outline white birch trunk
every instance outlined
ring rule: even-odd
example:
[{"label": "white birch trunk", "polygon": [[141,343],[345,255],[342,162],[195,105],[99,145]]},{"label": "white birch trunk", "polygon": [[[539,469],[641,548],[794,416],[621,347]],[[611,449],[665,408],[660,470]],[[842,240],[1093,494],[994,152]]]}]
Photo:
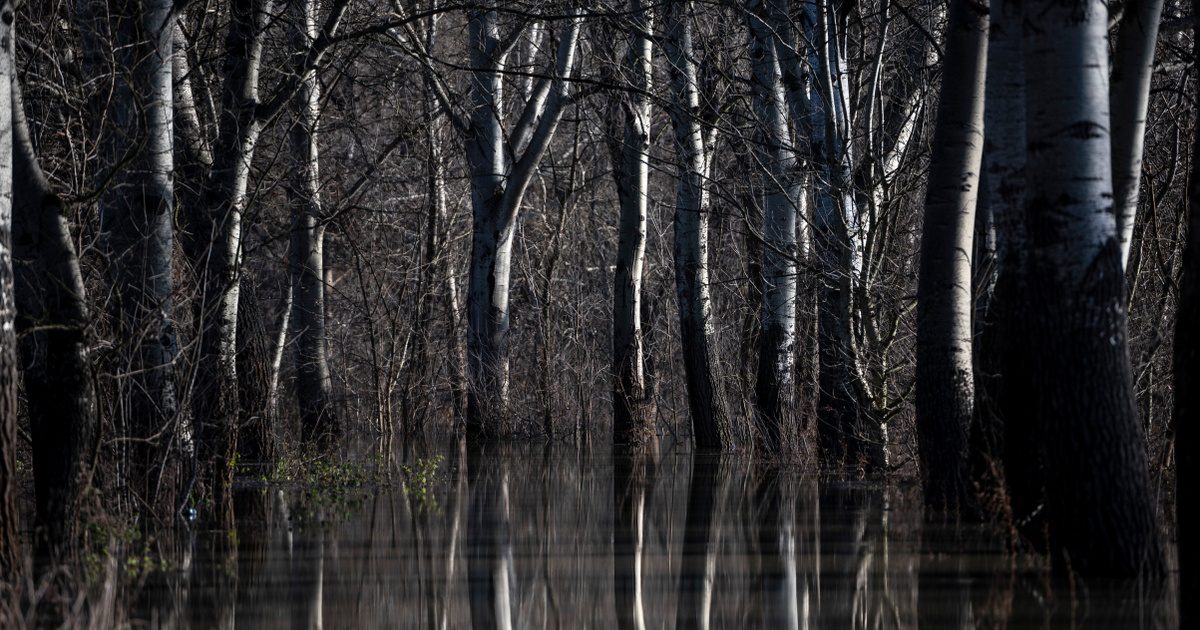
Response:
[{"label": "white birch trunk", "polygon": [[822,455],[829,466],[862,465],[874,471],[885,465],[884,432],[872,413],[853,333],[853,295],[861,264],[860,230],[849,179],[851,156],[848,147],[849,124],[845,91],[845,64],[836,29],[836,7],[828,0],[805,0],[800,26],[808,43],[808,67],[813,76],[808,81],[812,90],[803,123],[810,135],[810,153],[815,164],[816,196],[813,220],[813,251],[819,271],[818,310],[819,377],[818,432]]},{"label": "white birch trunk", "polygon": [[756,383],[757,445],[768,451],[777,451],[790,446],[796,436],[788,431],[789,418],[784,409],[790,408],[795,345],[797,278],[796,256],[797,200],[803,197],[797,186],[796,162],[789,132],[788,109],[784,92],[776,37],[771,30],[763,0],[747,0],[745,10],[751,36],[751,60],[753,75],[754,107],[758,129],[755,146],[758,166],[763,172],[762,279],[759,362]]},{"label": "white birch trunk", "polygon": [[648,35],[653,29],[652,13],[640,0],[629,0],[628,48],[623,63],[623,71],[629,82],[630,91],[618,97],[624,121],[620,137],[614,132],[610,143],[620,209],[619,216],[618,249],[614,281],[613,343],[614,347],[614,442],[636,445],[656,439],[652,403],[647,386],[641,315],[649,197],[649,154],[651,138],[652,43]]},{"label": "white birch trunk", "polygon": [[1044,428],[1047,520],[1056,563],[1077,573],[1130,577],[1163,571],[1156,509],[1152,503],[1143,436],[1135,407],[1127,340],[1122,266],[1116,221],[1111,211],[1112,184],[1106,4],[1101,0],[1087,0],[1070,4],[1039,0],[1025,6],[1024,50],[1027,79],[1027,223],[1030,233],[1030,310],[1026,320],[1033,325],[1033,373],[1037,387],[1034,421]]},{"label": "white birch trunk", "polygon": [[[337,421],[332,403],[332,382],[327,358],[325,332],[325,296],[322,212],[320,194],[318,131],[321,98],[319,83],[314,72],[304,74],[292,104],[294,118],[289,134],[292,165],[292,178],[289,189],[292,219],[289,269],[295,315],[291,322],[297,355],[297,394],[300,412],[302,439],[316,443],[328,443],[337,432]],[[290,46],[297,73],[303,73],[306,53],[317,36],[314,0],[291,0],[287,8]]]},{"label": "white birch trunk", "polygon": [[1130,253],[1133,229],[1138,205],[1145,131],[1158,29],[1164,4],[1163,0],[1130,0],[1126,5],[1117,37],[1111,77],[1110,98],[1112,132],[1111,137],[1114,207],[1123,267],[1127,265]]},{"label": "white birch trunk", "polygon": [[973,341],[972,314],[973,297],[972,259],[976,204],[983,147],[987,15],[969,0],[954,0],[950,8],[942,86],[928,179],[920,255],[917,314],[916,416],[926,505],[934,510],[959,511],[970,499],[971,491],[966,469],[969,425],[974,413]]},{"label": "white birch trunk", "polygon": [[737,438],[727,407],[723,384],[718,378],[711,317],[708,263],[708,204],[707,172],[709,158],[699,115],[700,101],[691,27],[693,4],[690,0],[673,0],[669,5],[665,49],[671,72],[671,100],[669,111],[675,135],[677,156],[677,188],[675,222],[675,264],[677,293],[690,413],[696,447],[705,450],[735,447]]},{"label": "white birch trunk", "polygon": [[529,101],[512,134],[515,146],[523,148],[511,165],[506,158],[502,116],[503,106],[502,81],[507,51],[501,50],[495,0],[491,0],[470,13],[468,27],[471,66],[470,119],[466,149],[472,191],[473,233],[468,298],[468,436],[495,437],[511,433],[508,412],[508,371],[509,289],[514,229],[524,194],[560,120],[569,94],[569,82],[573,71],[581,22],[578,15],[563,21],[547,96],[543,102],[536,95]]},{"label": "white birch trunk", "polygon": [[8,619],[8,611],[19,611],[17,582],[25,575],[23,555],[19,546],[19,513],[17,509],[17,408],[18,402],[16,340],[14,323],[15,311],[11,241],[12,211],[12,104],[10,88],[15,73],[14,54],[15,50],[14,11],[9,0],[3,0],[0,4],[0,574],[6,577],[0,584],[0,623],[19,623],[19,618]]}]

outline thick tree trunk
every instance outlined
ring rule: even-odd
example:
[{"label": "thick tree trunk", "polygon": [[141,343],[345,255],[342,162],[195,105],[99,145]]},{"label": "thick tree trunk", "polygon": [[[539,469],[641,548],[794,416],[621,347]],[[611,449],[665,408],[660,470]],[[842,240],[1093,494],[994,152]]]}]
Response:
[{"label": "thick tree trunk", "polygon": [[1148,477],[1144,438],[1135,408],[1128,351],[1123,278],[1116,223],[1110,209],[1112,189],[1108,104],[1107,6],[1099,0],[1072,5],[1040,0],[1026,6],[1025,51],[1028,144],[1027,205],[1030,242],[1030,285],[1034,375],[1040,388],[1034,420],[1044,426],[1048,525],[1057,566],[1077,573],[1134,576],[1142,572],[1157,574],[1163,570],[1157,516]]},{"label": "thick tree trunk", "polygon": [[[325,297],[322,212],[321,206],[317,132],[320,114],[320,87],[315,73],[307,73],[292,101],[294,119],[289,134],[293,164],[289,195],[292,217],[289,270],[294,299],[292,324],[297,353],[297,378],[296,389],[300,412],[302,441],[327,445],[337,433],[337,420],[332,402],[332,381],[327,359],[325,331]],[[303,74],[306,53],[317,36],[314,0],[291,0],[287,8],[291,49],[297,72]]]},{"label": "thick tree trunk", "polygon": [[797,200],[803,195],[797,184],[796,162],[788,126],[788,108],[784,94],[777,37],[773,33],[763,0],[747,0],[746,14],[751,34],[751,60],[753,72],[754,106],[758,131],[756,158],[764,179],[762,238],[762,297],[756,394],[757,446],[769,453],[794,448],[795,435],[792,416],[789,412],[793,385],[796,331],[797,267]]},{"label": "thick tree trunk", "polygon": [[956,512],[970,501],[967,467],[968,431],[974,412],[974,387],[972,357],[972,245],[983,141],[987,14],[971,0],[955,0],[950,8],[941,98],[933,141],[920,254],[917,318],[916,414],[926,507]]},{"label": "thick tree trunk", "polygon": [[[1195,125],[1194,130],[1188,204],[1187,239],[1183,257],[1174,345],[1174,400],[1173,427],[1175,466],[1176,544],[1178,550],[1179,594],[1200,593],[1200,529],[1188,506],[1193,503],[1200,478],[1197,454],[1200,448],[1196,421],[1200,416],[1200,159],[1200,125]],[[1181,595],[1180,600],[1180,627],[1191,627],[1200,622],[1200,603],[1195,596]],[[1193,0],[1193,60],[1200,60],[1200,0]],[[1200,85],[1194,83],[1194,95],[1200,96]]]},{"label": "thick tree trunk", "polygon": [[[112,71],[113,87],[93,98],[91,127],[99,137],[99,158],[94,169],[97,183],[104,187],[99,199],[101,236],[115,299],[113,305],[119,347],[116,370],[121,375],[119,432],[129,440],[122,448],[132,497],[160,519],[169,518],[175,506],[176,479],[162,467],[172,468],[188,433],[177,425],[179,409],[175,387],[174,364],[178,349],[172,318],[172,255],[174,247],[173,115],[172,68],[174,24],[170,19],[172,1],[125,2],[115,7],[93,0],[78,0],[86,71],[99,75]],[[114,67],[106,67],[109,49]]]},{"label": "thick tree trunk", "polygon": [[1110,91],[1112,168],[1114,209],[1117,222],[1117,231],[1123,269],[1128,261],[1138,203],[1145,131],[1157,35],[1164,2],[1160,0],[1129,0],[1125,5],[1113,56]]},{"label": "thick tree trunk", "polygon": [[693,44],[692,21],[693,3],[689,0],[673,0],[669,5],[665,48],[671,72],[671,101],[669,109],[676,141],[677,161],[677,186],[674,253],[681,340],[690,414],[696,447],[702,451],[737,447],[737,434],[728,411],[723,382],[719,380],[712,326],[708,277],[709,204],[707,187],[708,155],[699,117],[700,98]]},{"label": "thick tree trunk", "polygon": [[[468,315],[467,351],[469,380],[467,434],[473,440],[497,438],[512,433],[508,409],[509,362],[508,358],[509,298],[513,236],[524,194],[561,118],[569,92],[568,80],[573,71],[581,20],[576,15],[563,23],[551,77],[543,81],[528,101],[512,133],[506,139],[502,123],[502,89],[507,51],[501,48],[496,0],[490,0],[470,12],[468,26],[471,65],[470,120],[465,143],[471,182],[473,214],[473,233],[467,309]],[[517,156],[511,164],[507,158],[510,151]]]},{"label": "thick tree trunk", "polygon": [[25,573],[18,538],[20,524],[17,508],[17,348],[14,325],[15,313],[11,241],[13,168],[12,105],[10,90],[15,73],[14,54],[15,43],[14,11],[9,0],[2,0],[0,4],[0,577],[0,623],[17,623],[17,593]]},{"label": "thick tree trunk", "polygon": [[641,320],[649,196],[649,162],[651,115],[650,91],[652,87],[652,43],[649,36],[654,27],[651,11],[639,0],[629,0],[628,46],[623,63],[624,75],[630,83],[631,91],[617,97],[624,119],[620,137],[614,133],[610,143],[614,175],[619,201],[618,249],[614,281],[613,346],[614,391],[613,440],[615,444],[639,445],[653,443],[657,438],[654,422],[654,407],[646,381],[645,349]]},{"label": "thick tree trunk", "polygon": [[20,340],[21,363],[33,448],[38,555],[56,556],[76,541],[84,494],[90,482],[90,466],[97,443],[97,420],[87,333],[89,321],[82,275],[63,211],[63,201],[51,188],[37,160],[24,112],[17,77],[12,79],[13,207],[13,258],[17,312],[16,325]]}]

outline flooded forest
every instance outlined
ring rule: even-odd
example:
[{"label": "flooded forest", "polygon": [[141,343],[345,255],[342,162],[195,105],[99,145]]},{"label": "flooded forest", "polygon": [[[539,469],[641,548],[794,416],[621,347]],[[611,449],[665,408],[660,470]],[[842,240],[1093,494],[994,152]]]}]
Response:
[{"label": "flooded forest", "polygon": [[0,0],[0,628],[807,628],[1187,628],[1200,622],[1200,523],[1185,515],[1200,468],[1200,236],[1200,1],[1164,0]]}]

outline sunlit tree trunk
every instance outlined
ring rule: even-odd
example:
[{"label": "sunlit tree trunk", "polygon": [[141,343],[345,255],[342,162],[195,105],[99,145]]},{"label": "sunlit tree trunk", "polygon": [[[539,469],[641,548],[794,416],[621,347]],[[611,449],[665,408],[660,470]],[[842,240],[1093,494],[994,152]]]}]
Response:
[{"label": "sunlit tree trunk", "polygon": [[614,176],[620,205],[618,247],[614,285],[613,340],[614,400],[613,439],[615,443],[635,445],[655,441],[654,410],[646,380],[645,350],[641,320],[649,196],[649,159],[651,122],[652,44],[650,36],[654,26],[651,11],[639,0],[629,0],[628,46],[622,66],[631,90],[616,96],[623,118],[623,129],[610,140]]},{"label": "sunlit tree trunk", "polygon": [[10,0],[3,0],[0,4],[0,577],[0,622],[17,623],[17,619],[9,619],[8,615],[17,613],[17,590],[24,575],[22,555],[18,546],[19,520],[17,508],[17,350],[14,323],[15,313],[11,240],[13,171],[12,102],[10,91],[15,72],[14,55],[14,12]]},{"label": "sunlit tree trunk", "polygon": [[332,382],[327,357],[325,332],[324,233],[320,193],[318,134],[320,111],[320,86],[315,73],[304,73],[305,56],[317,34],[314,0],[290,0],[287,8],[290,46],[296,73],[305,75],[292,102],[294,119],[289,134],[292,164],[292,177],[289,190],[292,218],[289,270],[293,290],[294,312],[291,323],[297,351],[297,376],[296,389],[300,411],[302,439],[314,443],[328,443],[337,432],[337,421],[332,402]]},{"label": "sunlit tree trunk", "polygon": [[[551,76],[539,82],[510,135],[506,137],[503,126],[503,79],[508,51],[500,35],[496,0],[488,0],[468,13],[468,44],[471,68],[469,125],[466,141],[467,165],[470,175],[473,216],[473,237],[469,275],[467,341],[469,388],[467,434],[474,439],[486,439],[511,433],[508,411],[509,362],[508,358],[509,298],[512,246],[517,217],[525,193],[557,127],[569,94],[569,79],[573,72],[581,20],[576,16],[563,22]],[[510,164],[508,155],[517,155]]]},{"label": "sunlit tree trunk", "polygon": [[668,6],[667,36],[664,46],[671,71],[669,112],[674,130],[677,158],[677,179],[674,256],[681,339],[689,408],[696,447],[702,450],[736,447],[737,436],[727,406],[723,382],[719,379],[711,313],[709,278],[709,195],[706,183],[709,157],[699,114],[700,98],[693,44],[692,22],[693,4],[690,0],[672,0]]},{"label": "sunlit tree trunk", "polygon": [[757,443],[760,448],[771,452],[794,446],[795,432],[789,412],[793,383],[796,338],[797,256],[797,201],[803,193],[799,190],[797,167],[789,130],[788,106],[786,102],[780,65],[779,39],[773,32],[764,4],[772,0],[748,0],[745,9],[751,35],[751,59],[753,74],[754,106],[758,130],[755,144],[758,167],[763,171],[762,274],[762,297],[756,394]]},{"label": "sunlit tree trunk", "polygon": [[1135,218],[1137,210],[1145,139],[1145,132],[1157,35],[1164,2],[1160,0],[1131,0],[1125,4],[1113,55],[1110,92],[1113,199],[1123,268],[1128,262]]},{"label": "sunlit tree trunk", "polygon": [[972,357],[972,245],[983,141],[987,14],[971,0],[955,0],[950,8],[942,88],[929,170],[921,248],[917,309],[916,419],[926,505],[935,510],[956,511],[970,500],[967,466],[968,431],[974,412],[974,387]]},{"label": "sunlit tree trunk", "polygon": [[809,132],[811,154],[816,170],[816,200],[813,218],[813,251],[819,271],[818,314],[819,374],[818,433],[822,456],[827,466],[861,465],[870,470],[881,470],[885,463],[885,435],[875,416],[862,372],[853,327],[853,292],[861,263],[860,226],[850,179],[851,167],[849,105],[844,42],[840,33],[838,10],[832,0],[805,0],[800,22],[808,48],[808,84],[812,92],[806,111],[805,129]]},{"label": "sunlit tree trunk", "polygon": [[76,540],[84,495],[89,483],[91,459],[96,447],[97,418],[87,334],[88,318],[84,284],[60,195],[55,193],[38,163],[24,111],[18,80],[13,76],[12,89],[13,222],[12,231],[16,305],[24,388],[32,439],[39,555],[56,556]]},{"label": "sunlit tree trunk", "polygon": [[1115,219],[1110,211],[1112,190],[1108,102],[1107,9],[1100,0],[1069,5],[1039,0],[1026,5],[1024,32],[1028,144],[1027,205],[1030,244],[1030,323],[1033,330],[1034,375],[1040,389],[1034,418],[1044,429],[1047,506],[1050,538],[1058,566],[1080,573],[1130,576],[1163,570],[1156,511],[1149,482],[1144,439],[1135,408],[1128,350],[1121,255]]}]

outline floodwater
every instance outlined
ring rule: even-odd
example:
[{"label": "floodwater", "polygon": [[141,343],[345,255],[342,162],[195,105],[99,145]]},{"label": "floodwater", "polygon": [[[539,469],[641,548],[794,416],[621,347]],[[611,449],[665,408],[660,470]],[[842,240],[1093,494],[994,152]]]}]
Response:
[{"label": "floodwater", "polygon": [[655,461],[561,448],[528,447],[478,451],[454,448],[395,457],[393,462],[331,466],[318,482],[245,482],[237,498],[237,535],[195,533],[162,571],[149,571],[126,609],[126,623],[156,627],[299,628],[1142,628],[1175,627],[1173,587],[1055,581],[1005,552],[1004,534],[975,525],[924,527],[916,491],[909,485],[813,478],[780,473],[726,456],[723,460],[667,451]]}]

